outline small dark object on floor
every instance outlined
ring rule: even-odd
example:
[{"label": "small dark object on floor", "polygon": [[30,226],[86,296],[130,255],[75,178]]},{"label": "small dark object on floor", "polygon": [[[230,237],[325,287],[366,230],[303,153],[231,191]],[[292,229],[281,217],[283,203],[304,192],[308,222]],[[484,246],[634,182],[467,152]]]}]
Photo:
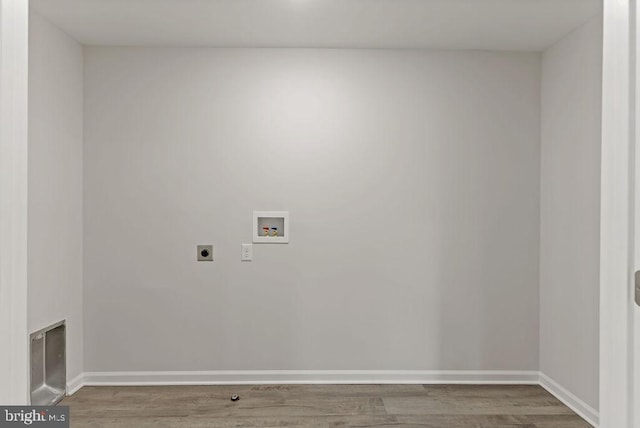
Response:
[{"label": "small dark object on floor", "polygon": [[231,401],[238,401],[240,397],[236,394],[235,394],[231,396]]}]

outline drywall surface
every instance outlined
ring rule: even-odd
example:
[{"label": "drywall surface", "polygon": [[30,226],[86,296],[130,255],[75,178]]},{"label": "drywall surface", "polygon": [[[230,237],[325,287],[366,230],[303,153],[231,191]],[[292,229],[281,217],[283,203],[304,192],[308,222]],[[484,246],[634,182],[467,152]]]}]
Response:
[{"label": "drywall surface", "polygon": [[28,134],[28,45],[28,2],[8,0],[0,0],[0,342],[2,349],[0,353],[0,403],[7,405],[23,405],[28,403],[27,304],[27,183],[28,160],[27,156]]},{"label": "drywall surface", "polygon": [[541,208],[540,370],[593,408],[598,409],[599,337],[598,299],[599,291],[599,250],[601,102],[602,33],[601,17],[597,17],[573,32],[543,54],[542,105]]},{"label": "drywall surface", "polygon": [[67,379],[71,380],[83,372],[82,247],[83,243],[82,200],[83,69],[82,46],[36,13],[30,15],[29,66],[29,107],[28,278],[28,324],[30,333],[63,319],[67,320]]},{"label": "drywall surface", "polygon": [[[538,370],[540,54],[428,51],[193,49],[85,47],[85,164],[84,173],[85,363],[87,371],[186,370],[304,370],[397,369]],[[289,210],[291,218],[291,243],[284,245],[254,244],[253,262],[240,262],[241,243],[252,242],[252,210]],[[196,263],[196,244],[214,244],[215,262]]]}]

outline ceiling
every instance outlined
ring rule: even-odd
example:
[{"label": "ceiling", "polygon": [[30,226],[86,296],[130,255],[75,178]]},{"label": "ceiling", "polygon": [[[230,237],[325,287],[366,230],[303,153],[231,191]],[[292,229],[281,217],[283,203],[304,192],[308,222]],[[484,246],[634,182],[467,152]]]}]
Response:
[{"label": "ceiling", "polygon": [[79,41],[89,45],[153,46],[270,47],[375,48],[430,48],[538,51],[546,48],[600,11],[602,0],[31,0],[32,7]]}]

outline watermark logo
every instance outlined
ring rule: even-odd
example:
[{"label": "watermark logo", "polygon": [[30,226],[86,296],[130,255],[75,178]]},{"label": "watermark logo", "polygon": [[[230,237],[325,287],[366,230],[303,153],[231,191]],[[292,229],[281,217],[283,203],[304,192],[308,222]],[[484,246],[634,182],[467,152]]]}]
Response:
[{"label": "watermark logo", "polygon": [[9,427],[20,427],[31,426],[39,428],[69,428],[69,406],[0,406],[0,428]]}]

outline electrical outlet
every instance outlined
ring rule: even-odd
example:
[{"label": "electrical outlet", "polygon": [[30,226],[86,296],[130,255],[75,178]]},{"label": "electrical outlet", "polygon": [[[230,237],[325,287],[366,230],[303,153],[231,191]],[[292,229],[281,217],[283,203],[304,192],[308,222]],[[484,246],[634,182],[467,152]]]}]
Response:
[{"label": "electrical outlet", "polygon": [[213,261],[213,245],[198,245],[197,248],[197,260],[200,261]]},{"label": "electrical outlet", "polygon": [[252,244],[242,244],[241,255],[241,260],[244,261],[252,261]]}]

